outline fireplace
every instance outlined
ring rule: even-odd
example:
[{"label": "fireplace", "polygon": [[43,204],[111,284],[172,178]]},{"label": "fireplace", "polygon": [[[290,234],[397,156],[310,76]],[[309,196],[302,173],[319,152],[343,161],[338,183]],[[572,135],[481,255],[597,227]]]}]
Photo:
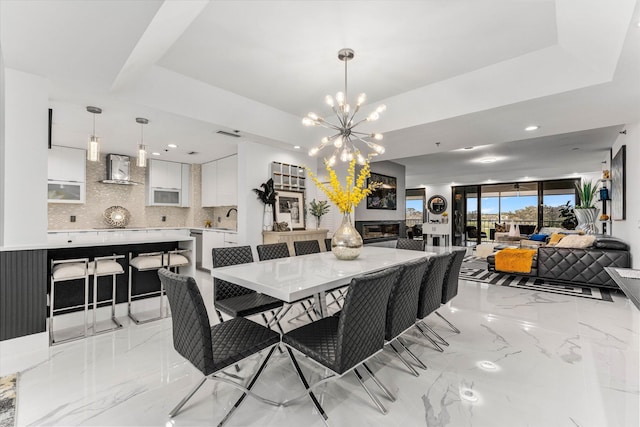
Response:
[{"label": "fireplace", "polygon": [[395,240],[401,237],[405,237],[405,220],[382,220],[380,221],[355,221],[355,227],[362,236],[364,243],[380,242],[382,241]]}]

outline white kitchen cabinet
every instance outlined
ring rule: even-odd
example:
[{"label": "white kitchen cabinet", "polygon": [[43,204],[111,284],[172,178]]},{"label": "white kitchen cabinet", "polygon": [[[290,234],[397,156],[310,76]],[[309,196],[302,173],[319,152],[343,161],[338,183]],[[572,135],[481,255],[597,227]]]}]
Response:
[{"label": "white kitchen cabinet", "polygon": [[228,157],[207,163],[202,165],[202,207],[225,206],[233,206],[237,205],[237,192],[238,172],[237,155],[233,155]]},{"label": "white kitchen cabinet", "polygon": [[182,177],[181,182],[181,207],[190,207],[190,194],[191,164],[181,164],[181,173]]},{"label": "white kitchen cabinet", "polygon": [[48,152],[48,182],[47,186],[48,198],[48,203],[84,203],[86,192],[85,184],[86,178],[86,150],[65,147],[53,146]]},{"label": "white kitchen cabinet", "polygon": [[217,196],[217,200],[218,206],[233,206],[237,205],[237,184],[238,180],[237,176],[238,172],[237,155],[233,155],[217,161],[217,178],[216,182]]},{"label": "white kitchen cabinet", "polygon": [[147,170],[147,206],[170,206],[189,207],[190,177],[190,164],[185,164],[152,159],[148,161]]},{"label": "white kitchen cabinet", "polygon": [[152,188],[173,189],[182,189],[182,164],[180,163],[151,159],[148,161],[147,172],[147,185]]},{"label": "white kitchen cabinet", "polygon": [[48,153],[48,179],[52,181],[75,182],[80,182],[84,183],[86,180],[86,150],[65,147],[52,146]]},{"label": "white kitchen cabinet", "polygon": [[201,192],[202,196],[201,205],[203,207],[212,207],[217,205],[217,190],[216,186],[217,174],[217,161],[202,164],[201,181]]},{"label": "white kitchen cabinet", "polygon": [[212,255],[212,249],[215,248],[225,247],[225,233],[221,231],[215,230],[203,230],[202,253],[202,264],[203,268],[210,270],[213,268]]}]

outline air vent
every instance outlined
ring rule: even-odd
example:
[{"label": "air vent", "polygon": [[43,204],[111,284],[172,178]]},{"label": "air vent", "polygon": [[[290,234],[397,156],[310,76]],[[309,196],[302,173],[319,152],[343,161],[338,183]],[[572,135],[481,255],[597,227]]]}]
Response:
[{"label": "air vent", "polygon": [[221,130],[219,130],[215,133],[232,137],[236,137],[236,138],[241,136],[239,133],[239,131],[234,131],[235,133],[225,131]]}]

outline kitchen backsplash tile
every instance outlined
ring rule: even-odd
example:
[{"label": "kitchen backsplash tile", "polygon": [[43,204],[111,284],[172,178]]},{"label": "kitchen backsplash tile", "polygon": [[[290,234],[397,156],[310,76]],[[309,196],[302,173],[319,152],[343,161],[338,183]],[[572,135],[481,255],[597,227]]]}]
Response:
[{"label": "kitchen backsplash tile", "polygon": [[[107,227],[102,215],[106,208],[117,205],[125,207],[132,214],[128,227],[203,227],[206,220],[210,220],[214,227],[237,228],[237,212],[233,211],[227,219],[226,215],[229,209],[236,206],[208,208],[201,208],[201,165],[195,164],[191,165],[191,171],[190,208],[150,206],[145,206],[145,168],[139,168],[132,162],[130,171],[132,181],[138,182],[142,184],[137,186],[105,184],[98,182],[106,177],[106,155],[103,155],[100,162],[87,162],[86,181],[86,204],[70,204],[48,203],[48,229],[53,230],[86,229]],[[75,222],[70,221],[71,216],[77,217]],[[167,221],[161,221],[164,216]]]}]

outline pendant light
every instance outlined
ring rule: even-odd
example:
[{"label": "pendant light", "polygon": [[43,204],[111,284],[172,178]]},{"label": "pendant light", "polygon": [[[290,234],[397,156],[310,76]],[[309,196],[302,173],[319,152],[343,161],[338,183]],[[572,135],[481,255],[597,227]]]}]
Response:
[{"label": "pendant light", "polygon": [[146,167],[147,163],[147,156],[146,145],[144,145],[143,134],[144,125],[148,124],[148,119],[144,118],[136,118],[136,122],[141,125],[141,138],[140,143],[138,146],[137,160],[136,163],[138,167]]},{"label": "pendant light", "polygon": [[88,142],[87,155],[87,160],[94,162],[98,162],[100,155],[100,146],[99,137],[96,136],[95,127],[95,114],[101,114],[102,112],[101,108],[96,107],[92,106],[87,106],[86,109],[89,112],[93,114],[93,131],[90,137]]}]

